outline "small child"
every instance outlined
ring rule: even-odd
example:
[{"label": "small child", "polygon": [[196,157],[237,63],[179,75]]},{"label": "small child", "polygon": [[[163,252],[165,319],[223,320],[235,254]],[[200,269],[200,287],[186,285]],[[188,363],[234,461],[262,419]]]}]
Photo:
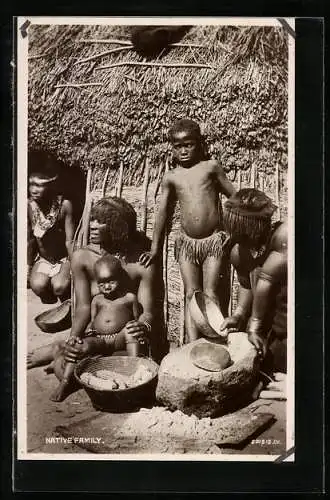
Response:
[{"label": "small child", "polygon": [[128,322],[139,317],[139,307],[136,295],[127,291],[127,286],[125,282],[125,273],[118,258],[108,255],[99,259],[94,266],[94,272],[100,293],[94,297],[91,306],[91,330],[98,336],[103,338],[109,342],[114,341],[115,350],[125,349],[125,336],[120,332]]},{"label": "small child", "polygon": [[229,238],[223,229],[222,210],[219,194],[224,193],[228,198],[235,193],[234,189],[218,161],[206,159],[203,144],[203,140],[198,123],[188,119],[182,119],[175,123],[169,134],[173,149],[173,156],[178,167],[164,175],[158,213],[155,222],[151,251],[142,255],[140,260],[143,265],[147,266],[159,257],[162,248],[165,229],[168,219],[172,214],[174,203],[179,200],[181,219],[181,232],[175,241],[175,257],[179,264],[184,286],[186,299],[185,322],[187,332],[190,342],[200,337],[197,328],[191,320],[188,307],[191,298],[196,290],[202,290],[218,304],[224,316],[228,316],[229,292],[229,262],[224,257],[224,244]]},{"label": "small child", "polygon": [[[126,324],[130,321],[139,317],[139,306],[136,295],[128,291],[128,285],[125,272],[122,267],[120,260],[111,255],[105,255],[96,261],[94,268],[95,278],[97,282],[100,293],[93,298],[91,305],[91,329],[86,336],[94,336],[103,339],[112,351],[126,350],[126,341],[129,341],[131,336],[123,331]],[[67,362],[64,369],[63,378],[55,392],[52,394],[51,399],[58,402],[63,401],[70,391],[69,386],[74,369],[74,363]],[[81,340],[73,338],[72,342]]]}]

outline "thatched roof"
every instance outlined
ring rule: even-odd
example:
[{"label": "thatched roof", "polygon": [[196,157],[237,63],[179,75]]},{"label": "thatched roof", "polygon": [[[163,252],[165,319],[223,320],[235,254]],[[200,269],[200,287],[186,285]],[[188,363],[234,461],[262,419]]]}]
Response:
[{"label": "thatched roof", "polygon": [[[152,61],[163,64],[177,63],[203,65],[208,67],[170,67],[133,65],[146,61],[131,48],[125,45],[90,42],[92,40],[129,39],[129,26],[42,26],[32,25],[29,30],[29,148],[36,150],[45,149],[69,165],[78,164],[83,168],[92,167],[96,173],[110,166],[114,174],[122,160],[124,164],[124,183],[134,184],[140,183],[144,157],[148,154],[152,165],[151,178],[156,179],[159,165],[168,154],[167,131],[175,119],[187,116],[197,120],[206,136],[212,156],[220,157],[226,170],[249,169],[253,163],[257,169],[267,174],[273,171],[276,163],[283,172],[287,165],[287,39],[282,27],[193,26],[181,43],[195,46],[175,46],[167,54]],[[109,53],[112,49],[123,49]]]}]

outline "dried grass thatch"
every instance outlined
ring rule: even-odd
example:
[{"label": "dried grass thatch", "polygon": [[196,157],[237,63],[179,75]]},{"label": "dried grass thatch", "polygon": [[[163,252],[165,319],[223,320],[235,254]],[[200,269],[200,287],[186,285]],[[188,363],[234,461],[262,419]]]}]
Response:
[{"label": "dried grass thatch", "polygon": [[[158,65],[146,66],[146,61],[129,46],[129,28],[124,26],[32,26],[29,31],[29,148],[35,150],[47,150],[69,165],[78,165],[85,170],[93,170],[91,190],[95,199],[103,195],[120,194],[137,208],[140,225],[146,223],[146,234],[151,237],[159,182],[171,158],[167,140],[168,129],[175,119],[188,116],[199,122],[206,139],[211,156],[219,159],[236,187],[256,185],[278,202],[282,216],[286,215],[287,129],[287,39],[283,28],[266,27],[194,26],[179,44],[153,62]],[[178,341],[180,335],[180,273],[173,256],[174,235],[178,225],[177,213],[174,218],[173,230],[169,237],[169,252],[167,269],[170,339]],[[236,301],[236,285],[231,303]],[[185,66],[170,66],[178,63]]]},{"label": "dried grass thatch", "polygon": [[98,177],[110,166],[110,181],[123,160],[124,164],[124,184],[134,185],[143,176],[143,161],[146,154],[150,156],[152,180],[157,176],[158,166],[168,155],[167,132],[172,122],[179,117],[188,116],[199,122],[206,136],[211,156],[220,157],[226,170],[249,169],[253,163],[259,172],[273,173],[277,163],[285,171],[287,163],[287,44],[286,35],[282,28],[264,27],[194,26],[185,37],[182,43],[194,45],[173,47],[169,53],[151,62],[159,64],[196,64],[208,67],[171,67],[135,65],[147,62],[127,45],[97,43],[93,40],[129,40],[129,26],[31,26],[29,33],[29,147],[35,149],[48,149],[69,165],[76,163],[85,169],[92,167]]}]

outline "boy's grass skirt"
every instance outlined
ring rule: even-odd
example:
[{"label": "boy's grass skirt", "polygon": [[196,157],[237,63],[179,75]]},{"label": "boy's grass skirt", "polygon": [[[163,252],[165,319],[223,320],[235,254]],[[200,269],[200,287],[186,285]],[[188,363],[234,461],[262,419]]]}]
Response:
[{"label": "boy's grass skirt", "polygon": [[218,231],[208,237],[199,239],[191,238],[181,231],[175,241],[174,254],[177,261],[182,257],[186,260],[196,265],[202,265],[206,258],[210,257],[214,257],[220,260],[223,256],[225,243],[227,243],[229,238],[226,232],[222,231]]}]

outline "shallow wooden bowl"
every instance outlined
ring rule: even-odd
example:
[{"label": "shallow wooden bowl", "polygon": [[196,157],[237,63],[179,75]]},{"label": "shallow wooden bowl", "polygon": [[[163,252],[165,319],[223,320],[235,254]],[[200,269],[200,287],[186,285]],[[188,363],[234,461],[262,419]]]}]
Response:
[{"label": "shallow wooden bowl", "polygon": [[217,344],[210,342],[206,342],[208,343],[194,345],[190,352],[190,357],[194,365],[205,370],[214,372],[223,370],[229,367],[232,363],[231,357],[227,348]]},{"label": "shallow wooden bowl", "polygon": [[35,322],[39,328],[43,331],[47,333],[56,333],[67,329],[71,327],[71,299],[68,299],[58,306],[48,310],[40,314],[35,318]]},{"label": "shallow wooden bowl", "polygon": [[200,333],[205,337],[212,338],[227,338],[227,332],[220,332],[220,327],[224,319],[220,309],[216,303],[207,295],[200,291],[195,291],[189,305],[189,310],[192,318]]}]

